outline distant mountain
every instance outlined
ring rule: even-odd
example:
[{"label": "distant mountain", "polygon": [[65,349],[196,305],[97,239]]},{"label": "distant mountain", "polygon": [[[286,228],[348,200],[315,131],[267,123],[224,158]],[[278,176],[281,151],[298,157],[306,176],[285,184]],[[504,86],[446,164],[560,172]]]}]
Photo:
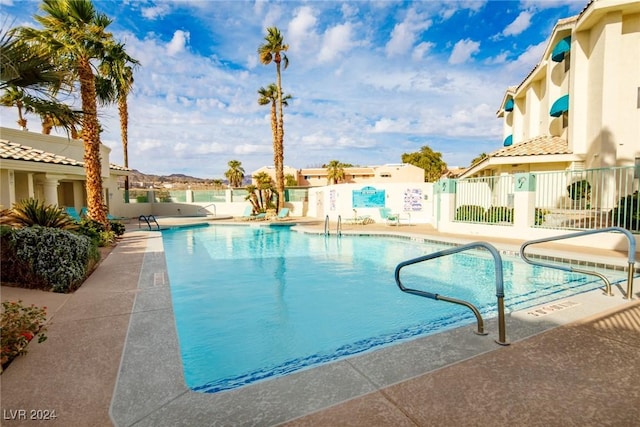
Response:
[{"label": "distant mountain", "polygon": [[[165,184],[172,184],[176,186],[184,185],[193,186],[193,187],[213,185],[214,179],[207,179],[195,177],[183,174],[158,175],[150,174],[146,174],[134,169],[129,176],[130,188],[147,188],[150,186],[161,186]],[[251,183],[251,176],[246,176],[242,185],[246,185]],[[226,186],[229,182],[225,179],[222,179],[222,184]]]}]

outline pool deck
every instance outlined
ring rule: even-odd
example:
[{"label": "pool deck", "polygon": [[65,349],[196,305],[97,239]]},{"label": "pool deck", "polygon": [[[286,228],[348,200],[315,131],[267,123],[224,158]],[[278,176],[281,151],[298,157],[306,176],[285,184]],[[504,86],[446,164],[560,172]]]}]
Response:
[{"label": "pool deck", "polygon": [[[233,426],[238,425],[335,426],[438,426],[461,425],[490,426],[636,426],[640,417],[640,294],[637,282],[633,301],[625,300],[617,286],[611,298],[598,291],[577,295],[553,304],[508,315],[506,323],[509,346],[497,346],[497,322],[491,318],[484,324],[489,336],[476,336],[470,327],[459,328],[235,390],[213,394],[192,393],[184,385],[160,233],[140,230],[132,223],[125,235],[78,291],[67,295],[2,286],[1,299],[48,307],[48,339],[43,344],[30,343],[28,354],[18,357],[0,377],[2,418],[0,424],[8,426],[34,425],[31,415],[41,417],[54,410],[56,418],[45,423],[57,426]],[[456,242],[475,241],[464,236],[442,235],[428,225],[398,226],[370,225],[344,225],[343,233],[391,234],[398,233],[421,238]],[[626,257],[612,251],[547,244],[539,250],[548,255],[626,265]],[[501,251],[516,252],[521,242],[498,238],[490,240]],[[301,223],[310,232],[322,232],[322,222]],[[180,225],[186,221],[160,219],[162,225]]]}]

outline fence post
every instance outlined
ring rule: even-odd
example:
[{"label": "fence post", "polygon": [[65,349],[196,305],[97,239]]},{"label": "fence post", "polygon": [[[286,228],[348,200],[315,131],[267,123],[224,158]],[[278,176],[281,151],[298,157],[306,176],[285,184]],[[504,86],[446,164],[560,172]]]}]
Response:
[{"label": "fence post", "polygon": [[452,224],[455,216],[455,206],[456,198],[457,180],[447,178],[439,181],[434,184],[434,193],[438,192],[437,197],[439,197],[439,203],[437,203],[439,210],[436,214],[437,220],[437,228],[441,231],[451,231]]},{"label": "fence post", "polygon": [[515,173],[514,187],[514,228],[525,230],[535,225],[535,205],[536,183],[536,175],[529,173]]}]

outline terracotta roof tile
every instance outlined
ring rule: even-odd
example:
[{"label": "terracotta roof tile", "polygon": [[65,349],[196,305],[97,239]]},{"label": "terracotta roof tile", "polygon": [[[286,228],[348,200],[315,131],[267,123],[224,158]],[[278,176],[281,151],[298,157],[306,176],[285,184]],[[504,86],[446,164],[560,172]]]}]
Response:
[{"label": "terracotta roof tile", "polygon": [[554,136],[540,136],[508,147],[502,148],[490,154],[489,157],[507,157],[530,156],[542,155],[565,154],[573,154],[569,149],[567,141],[560,137]]},{"label": "terracotta roof tile", "polygon": [[83,162],[63,156],[47,152],[17,143],[5,140],[0,140],[0,158],[18,160],[39,162],[64,165],[77,166],[83,167]]},{"label": "terracotta roof tile", "polygon": [[[40,162],[44,163],[84,167],[84,163],[74,159],[37,149],[17,143],[0,139],[0,158],[5,159]],[[113,164],[108,165],[113,170],[128,171],[131,169],[125,167]]]}]

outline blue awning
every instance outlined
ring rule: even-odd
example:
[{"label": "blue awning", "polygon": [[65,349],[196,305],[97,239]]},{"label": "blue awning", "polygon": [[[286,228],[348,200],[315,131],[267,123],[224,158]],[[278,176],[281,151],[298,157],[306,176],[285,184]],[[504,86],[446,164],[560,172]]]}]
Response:
[{"label": "blue awning", "polygon": [[572,37],[568,36],[557,43],[554,48],[551,55],[552,60],[556,62],[560,62],[564,59],[565,53],[570,52],[571,38]]},{"label": "blue awning", "polygon": [[514,110],[514,102],[513,98],[509,98],[505,104],[504,109],[504,110],[509,112]]},{"label": "blue awning", "polygon": [[509,136],[505,138],[503,145],[506,147],[511,146],[513,142],[513,137],[514,136],[510,135]]},{"label": "blue awning", "polygon": [[565,112],[569,111],[569,95],[564,95],[556,100],[553,104],[550,110],[550,115],[554,117],[559,117]]}]

